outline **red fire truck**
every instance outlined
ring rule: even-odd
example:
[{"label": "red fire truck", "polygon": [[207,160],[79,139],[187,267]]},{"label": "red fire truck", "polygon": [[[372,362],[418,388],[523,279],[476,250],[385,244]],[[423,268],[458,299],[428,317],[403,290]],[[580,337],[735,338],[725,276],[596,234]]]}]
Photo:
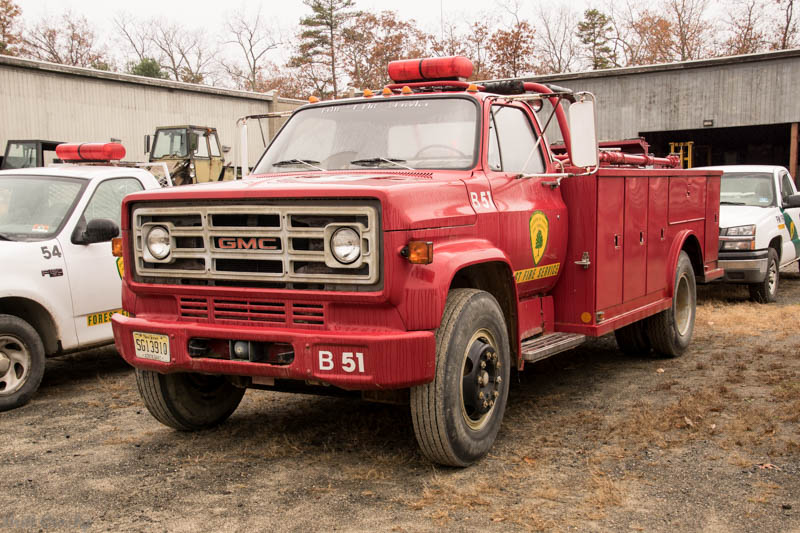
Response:
[{"label": "red fire truck", "polygon": [[[717,278],[719,171],[674,170],[675,159],[596,148],[594,96],[556,87],[513,81],[468,84],[472,64],[464,57],[393,62],[388,68],[394,83],[358,98],[309,103],[293,113],[246,180],[128,195],[124,201],[121,240],[124,259],[123,306],[128,316],[114,315],[113,328],[118,349],[134,368],[141,397],[156,420],[179,430],[196,430],[220,423],[233,413],[247,388],[307,392],[360,391],[367,400],[410,402],[416,436],[424,455],[438,463],[465,467],[485,455],[496,438],[506,405],[512,370],[613,331],[623,351],[679,356],[693,337],[696,282]],[[543,133],[555,116],[566,152],[555,155]]]}]

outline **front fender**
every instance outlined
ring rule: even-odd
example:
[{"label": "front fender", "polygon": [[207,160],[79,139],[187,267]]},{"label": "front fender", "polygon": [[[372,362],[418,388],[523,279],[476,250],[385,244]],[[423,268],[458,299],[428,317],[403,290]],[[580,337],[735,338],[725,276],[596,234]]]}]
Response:
[{"label": "front fender", "polygon": [[406,262],[404,276],[405,282],[401,290],[393,294],[393,299],[408,331],[419,330],[432,330],[439,327],[450,286],[457,272],[464,268],[481,263],[498,262],[505,264],[513,272],[510,261],[504,253],[487,240],[467,238],[434,244],[434,259],[430,265],[413,265]]}]

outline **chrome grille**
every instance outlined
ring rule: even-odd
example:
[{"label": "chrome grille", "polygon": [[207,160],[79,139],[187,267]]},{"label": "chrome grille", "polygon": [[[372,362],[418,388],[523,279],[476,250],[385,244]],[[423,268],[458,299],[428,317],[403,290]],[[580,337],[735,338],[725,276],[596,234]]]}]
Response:
[{"label": "chrome grille", "polygon": [[[237,286],[251,282],[262,282],[276,287],[307,284],[320,285],[370,285],[378,283],[380,272],[379,220],[377,202],[349,206],[328,202],[318,205],[258,205],[242,203],[219,205],[182,205],[176,206],[136,205],[132,212],[133,250],[136,274],[142,281],[191,284],[195,283]],[[341,226],[351,227],[361,234],[362,256],[351,265],[340,264],[330,252],[328,242],[331,232]],[[145,251],[143,238],[151,226],[165,226],[170,233],[171,253],[161,261]]]}]

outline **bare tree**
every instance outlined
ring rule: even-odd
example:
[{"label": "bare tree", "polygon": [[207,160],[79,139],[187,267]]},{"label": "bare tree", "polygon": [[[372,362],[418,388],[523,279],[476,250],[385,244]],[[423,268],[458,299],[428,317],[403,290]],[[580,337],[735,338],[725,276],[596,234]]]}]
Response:
[{"label": "bare tree", "polygon": [[772,41],[771,46],[772,49],[783,50],[795,47],[797,46],[797,21],[794,15],[794,5],[796,0],[774,0],[774,3],[778,5],[779,9],[777,13],[777,25],[778,33],[777,38]]},{"label": "bare tree", "polygon": [[535,45],[537,55],[541,58],[540,67],[542,73],[562,73],[571,71],[578,63],[579,46],[575,37],[574,29],[578,22],[577,14],[565,6],[548,12],[540,5],[538,15],[540,32]]},{"label": "bare tree", "polygon": [[262,16],[260,7],[254,16],[249,16],[245,13],[236,12],[229,15],[226,24],[230,39],[224,44],[235,45],[241,53],[240,57],[244,59],[244,67],[240,62],[222,61],[221,66],[240,88],[253,91],[257,90],[260,84],[261,74],[267,63],[267,53],[277,48],[281,43],[273,28],[269,27],[266,17]]},{"label": "bare tree", "polygon": [[24,52],[27,56],[46,61],[75,66],[96,68],[105,66],[104,53],[97,42],[94,31],[85,17],[73,15],[70,11],[65,11],[59,19],[44,18],[25,33],[24,44]]},{"label": "bare tree", "polygon": [[722,44],[721,53],[727,55],[734,55],[754,53],[764,50],[767,44],[763,29],[762,21],[763,17],[761,1],[755,0],[734,0],[729,8],[724,24],[729,35]]},{"label": "bare tree", "polygon": [[129,13],[119,12],[113,19],[114,25],[125,43],[134,53],[138,62],[148,59],[159,59],[153,45],[153,30],[151,22],[147,22],[133,18]]},{"label": "bare tree", "polygon": [[670,22],[673,33],[676,59],[682,61],[697,59],[711,55],[708,45],[711,40],[711,36],[715,33],[714,24],[707,18],[708,0],[667,0],[667,17]]},{"label": "bare tree", "polygon": [[605,4],[609,11],[614,31],[614,45],[616,61],[618,66],[630,66],[672,62],[675,57],[675,34],[672,23],[668,20],[666,12],[659,12],[630,0],[621,3],[610,0]]}]

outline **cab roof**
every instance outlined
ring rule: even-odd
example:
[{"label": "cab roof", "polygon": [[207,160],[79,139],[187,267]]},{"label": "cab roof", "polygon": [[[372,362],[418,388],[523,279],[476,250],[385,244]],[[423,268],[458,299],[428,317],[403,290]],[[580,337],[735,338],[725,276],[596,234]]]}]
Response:
[{"label": "cab roof", "polygon": [[70,177],[88,180],[101,179],[109,177],[114,177],[133,176],[146,174],[154,178],[150,172],[139,168],[123,166],[107,165],[56,164],[46,167],[38,167],[18,169],[9,169],[0,171],[0,177],[8,175],[27,176],[39,176]]}]

